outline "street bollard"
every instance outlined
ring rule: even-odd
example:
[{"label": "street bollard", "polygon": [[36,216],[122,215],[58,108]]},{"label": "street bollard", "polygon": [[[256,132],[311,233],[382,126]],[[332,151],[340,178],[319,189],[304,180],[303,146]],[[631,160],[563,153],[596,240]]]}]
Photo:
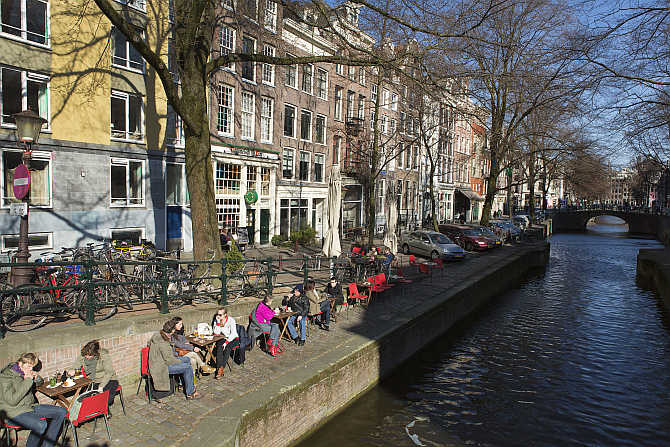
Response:
[{"label": "street bollard", "polygon": [[221,305],[228,305],[227,294],[228,294],[227,289],[227,259],[224,257],[222,257],[220,262],[221,264],[221,273],[220,277],[221,287],[221,293],[219,303]]},{"label": "street bollard", "polygon": [[164,258],[160,260],[161,282],[161,298],[160,296],[161,306],[160,313],[165,314],[169,313],[168,300],[168,285],[169,281],[167,271],[167,262]]},{"label": "street bollard", "polygon": [[268,267],[267,272],[267,281],[268,295],[272,297],[273,291],[273,271],[272,258],[268,257],[266,262]]},{"label": "street bollard", "polygon": [[87,260],[85,263],[87,281],[86,282],[86,318],[85,325],[90,326],[95,324],[95,300],[93,278],[93,263],[91,260]]}]

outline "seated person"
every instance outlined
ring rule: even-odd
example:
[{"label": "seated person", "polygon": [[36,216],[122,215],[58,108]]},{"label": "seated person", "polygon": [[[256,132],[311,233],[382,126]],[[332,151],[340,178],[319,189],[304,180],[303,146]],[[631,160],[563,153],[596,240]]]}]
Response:
[{"label": "seated person", "polygon": [[189,359],[194,373],[200,369],[202,373],[209,374],[213,373],[215,370],[204,362],[200,354],[201,348],[194,346],[188,342],[184,334],[184,327],[182,318],[177,316],[173,318],[175,325],[175,332],[171,339],[171,343],[175,351],[175,354],[178,358],[177,349],[188,352],[182,355]]},{"label": "seated person", "polygon": [[229,251],[230,248],[232,244],[232,239],[228,233],[228,229],[224,227],[219,230],[219,232],[220,244],[223,251]]},{"label": "seated person", "polygon": [[389,247],[385,247],[384,250],[384,254],[385,258],[383,261],[383,267],[388,281],[390,276],[391,266],[391,265],[396,258],[394,254],[391,251]]},{"label": "seated person", "polygon": [[327,298],[335,299],[335,305],[340,305],[344,303],[344,299],[341,284],[340,285],[335,277],[331,277],[329,283],[325,286],[324,292]]},{"label": "seated person", "polygon": [[[309,302],[303,291],[303,287],[301,283],[292,289],[292,294],[288,299],[288,305],[296,314],[291,316],[288,321],[287,326],[290,335],[294,342],[301,346],[305,345],[306,335],[306,319],[309,314],[310,308]],[[300,337],[299,339],[295,327],[296,321],[300,327]]]},{"label": "seated person", "polygon": [[222,335],[226,338],[217,341],[215,345],[216,367],[216,373],[215,380],[224,377],[225,367],[233,349],[240,347],[240,343],[236,325],[234,318],[229,316],[226,308],[220,307],[214,316],[212,326],[214,335]]},{"label": "seated person", "polygon": [[148,342],[149,352],[148,366],[155,389],[159,391],[166,391],[171,389],[170,384],[170,375],[175,374],[182,375],[187,398],[192,399],[198,399],[202,397],[196,390],[194,384],[194,374],[188,357],[176,357],[170,343],[171,339],[175,332],[175,323],[172,319],[167,321],[159,332],[154,334]]},{"label": "seated person", "polygon": [[[109,390],[109,398],[108,402],[109,406],[113,405],[119,384],[109,352],[105,349],[100,347],[99,340],[92,340],[84,345],[81,350],[79,358],[75,361],[73,370],[69,371],[69,376],[74,376],[83,372],[87,378],[102,386],[102,392]],[[111,408],[108,417],[112,417]]]},{"label": "seated person", "polygon": [[266,295],[262,301],[257,306],[255,312],[255,317],[263,332],[269,332],[270,336],[267,342],[267,351],[272,357],[277,357],[278,350],[277,345],[280,333],[278,324],[271,321],[274,318],[275,314],[270,305],[272,297]]},{"label": "seated person", "polygon": [[26,447],[36,447],[40,446],[51,447],[57,442],[67,411],[59,406],[42,404],[38,404],[34,396],[33,385],[41,380],[33,368],[38,362],[37,356],[33,353],[24,353],[19,357],[18,361],[7,366],[0,372],[0,411],[9,423],[23,427],[31,431],[26,443]]},{"label": "seated person", "polygon": [[316,321],[320,328],[325,331],[329,331],[330,315],[330,302],[328,299],[322,300],[315,288],[315,281],[310,279],[307,282],[305,286],[305,293],[309,301],[310,315],[320,314],[320,319]]}]

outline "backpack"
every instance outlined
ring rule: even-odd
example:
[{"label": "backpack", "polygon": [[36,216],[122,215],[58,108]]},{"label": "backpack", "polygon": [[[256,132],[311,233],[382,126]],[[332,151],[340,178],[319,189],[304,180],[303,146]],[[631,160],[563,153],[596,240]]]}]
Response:
[{"label": "backpack", "polygon": [[81,407],[83,400],[91,396],[95,395],[100,394],[99,388],[95,388],[89,390],[82,393],[75,399],[70,408],[68,414],[68,418],[71,422],[77,420]]}]

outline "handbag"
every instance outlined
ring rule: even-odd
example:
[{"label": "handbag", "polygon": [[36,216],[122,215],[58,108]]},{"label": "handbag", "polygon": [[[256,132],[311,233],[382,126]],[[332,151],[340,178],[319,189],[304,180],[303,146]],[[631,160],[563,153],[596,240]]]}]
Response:
[{"label": "handbag", "polygon": [[181,357],[184,356],[190,352],[191,352],[190,350],[182,348],[176,347],[175,348],[177,356]]}]

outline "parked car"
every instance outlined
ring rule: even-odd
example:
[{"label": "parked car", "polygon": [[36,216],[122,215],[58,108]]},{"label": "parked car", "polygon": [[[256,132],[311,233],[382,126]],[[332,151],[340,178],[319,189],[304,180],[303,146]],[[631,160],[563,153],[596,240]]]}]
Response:
[{"label": "parked car", "polygon": [[500,247],[503,243],[503,239],[495,234],[489,229],[483,226],[477,225],[473,225],[472,228],[477,231],[480,235],[488,240],[491,248],[496,247]]},{"label": "parked car", "polygon": [[512,222],[518,227],[522,229],[524,229],[528,228],[530,224],[530,220],[528,216],[524,215],[514,215],[512,218]]},{"label": "parked car", "polygon": [[497,225],[501,225],[509,231],[509,240],[519,240],[523,231],[517,226],[513,224],[511,220],[507,219],[499,219],[494,221]]},{"label": "parked car", "polygon": [[475,251],[473,250],[482,251],[488,249],[490,246],[490,242],[471,227],[463,225],[443,224],[438,227],[440,231],[464,249],[468,251]]},{"label": "parked car", "polygon": [[434,260],[439,258],[447,260],[461,260],[465,258],[465,251],[443,234],[432,231],[415,231],[401,234],[400,246],[405,254],[417,254],[429,257]]},{"label": "parked car", "polygon": [[489,226],[493,232],[505,242],[512,239],[511,230],[508,225],[500,221],[494,220],[489,221]]}]

